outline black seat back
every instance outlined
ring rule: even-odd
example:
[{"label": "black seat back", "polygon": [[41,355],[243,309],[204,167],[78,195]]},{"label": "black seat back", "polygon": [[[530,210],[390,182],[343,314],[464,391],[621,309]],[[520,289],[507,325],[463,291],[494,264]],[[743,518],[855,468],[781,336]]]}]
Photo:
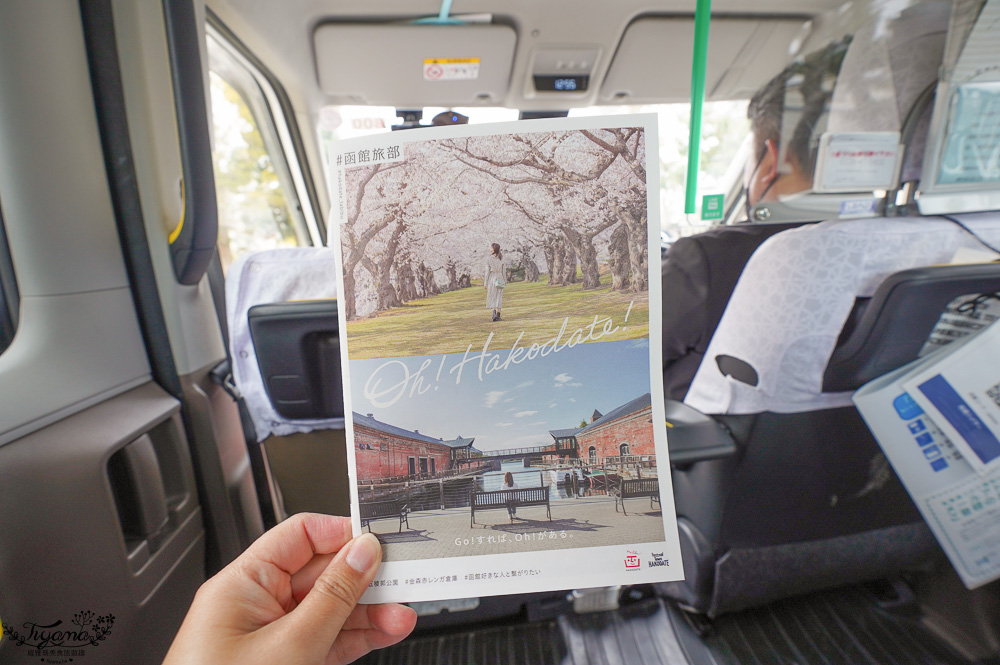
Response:
[{"label": "black seat back", "polygon": [[866,383],[915,359],[927,340],[948,304],[958,297],[1000,292],[1000,263],[935,266],[908,270],[893,274],[882,283],[865,307],[860,319],[850,334],[839,342],[827,365],[823,382],[824,393],[855,390]]}]

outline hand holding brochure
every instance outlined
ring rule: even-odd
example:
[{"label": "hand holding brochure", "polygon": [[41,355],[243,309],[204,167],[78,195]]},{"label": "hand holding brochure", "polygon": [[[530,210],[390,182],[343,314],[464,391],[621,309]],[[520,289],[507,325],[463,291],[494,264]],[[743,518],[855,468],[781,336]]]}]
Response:
[{"label": "hand holding brochure", "polygon": [[342,261],[338,279],[354,531],[371,530],[383,544],[384,564],[363,601],[419,601],[675,580],[683,578],[669,473],[663,400],[660,372],[660,316],[657,179],[655,115],[447,127],[383,134],[326,145],[336,202],[329,235]]}]

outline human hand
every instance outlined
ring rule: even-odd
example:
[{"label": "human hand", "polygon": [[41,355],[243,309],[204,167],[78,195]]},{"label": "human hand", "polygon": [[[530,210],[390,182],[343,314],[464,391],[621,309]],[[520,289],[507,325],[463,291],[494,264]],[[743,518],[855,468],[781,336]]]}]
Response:
[{"label": "human hand", "polygon": [[416,613],[403,605],[357,605],[359,599],[372,580],[381,561],[381,547],[376,537],[367,533],[351,541],[351,519],[318,514],[296,514],[265,533],[240,556],[201,586],[162,665],[248,665],[281,663],[285,665],[339,665],[353,661],[372,650],[389,646],[403,640],[415,627]]}]

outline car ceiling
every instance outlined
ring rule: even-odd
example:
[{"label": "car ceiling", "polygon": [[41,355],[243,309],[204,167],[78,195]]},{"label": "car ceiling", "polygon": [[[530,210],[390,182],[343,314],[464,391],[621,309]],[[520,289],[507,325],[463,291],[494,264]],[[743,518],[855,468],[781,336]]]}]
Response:
[{"label": "car ceiling", "polygon": [[[550,110],[593,105],[682,101],[689,96],[694,0],[652,2],[648,0],[509,0],[503,3],[459,0],[452,5],[452,16],[492,13],[492,34],[489,26],[471,42],[483,45],[483,91],[467,85],[427,85],[420,64],[422,59],[471,55],[466,48],[428,48],[427,44],[448,44],[451,39],[471,41],[466,26],[430,28],[408,25],[413,19],[436,16],[441,5],[433,0],[367,0],[363,2],[334,2],[327,0],[207,0],[208,9],[271,70],[284,85],[297,111],[313,117],[324,104],[375,104],[411,108],[422,106],[503,106],[528,110]],[[744,0],[715,0],[709,52],[708,99],[744,98],[788,59],[790,51],[816,28],[807,19],[839,6],[842,0],[764,0],[750,5]],[[584,93],[537,93],[531,83],[546,57],[551,62],[575,53],[582,53],[580,62],[591,69],[590,88]],[[490,71],[495,80],[493,86],[485,86]],[[496,52],[486,45],[497,40]],[[381,89],[366,82],[381,81]]]}]

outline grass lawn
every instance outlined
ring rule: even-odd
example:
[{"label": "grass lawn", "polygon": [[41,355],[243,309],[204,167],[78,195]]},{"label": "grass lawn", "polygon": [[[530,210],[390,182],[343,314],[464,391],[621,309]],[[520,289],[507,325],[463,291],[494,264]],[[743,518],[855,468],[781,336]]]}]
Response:
[{"label": "grass lawn", "polygon": [[[465,352],[470,343],[474,350],[481,349],[490,333],[495,333],[489,348],[497,351],[511,348],[523,330],[524,335],[518,345],[524,347],[550,340],[558,334],[565,318],[570,317],[560,343],[564,345],[578,328],[587,327],[586,336],[596,314],[599,320],[611,318],[618,331],[601,337],[598,341],[628,340],[648,336],[648,293],[612,292],[610,288],[611,275],[602,275],[600,288],[584,292],[579,284],[548,288],[545,275],[536,283],[510,282],[505,289],[501,322],[490,322],[491,311],[485,308],[486,293],[480,281],[469,288],[408,302],[404,306],[347,323],[349,356],[354,359],[422,355]],[[594,335],[600,334],[603,324],[599,322]],[[634,300],[627,322],[624,318]]]}]

